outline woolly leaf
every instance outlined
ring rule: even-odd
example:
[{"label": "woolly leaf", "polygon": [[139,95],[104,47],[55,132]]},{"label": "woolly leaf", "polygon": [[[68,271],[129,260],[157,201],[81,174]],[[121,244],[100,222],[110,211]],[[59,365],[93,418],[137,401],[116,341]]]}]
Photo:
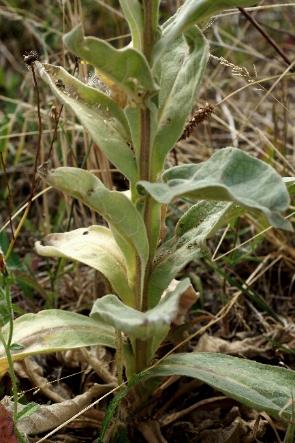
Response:
[{"label": "woolly leaf", "polygon": [[123,112],[113,100],[97,89],[88,86],[66,72],[63,68],[51,65],[35,62],[41,77],[49,86],[51,90],[59,100],[70,108],[88,131],[94,141],[106,155],[111,162],[132,182],[136,181],[138,174],[135,159],[129,145],[130,137],[128,123]]},{"label": "woolly leaf", "polygon": [[292,389],[295,384],[295,373],[294,371],[255,362],[222,354],[214,353],[200,353],[176,354],[167,357],[149,372],[149,376],[164,376],[181,375],[195,378],[204,382],[228,396],[240,402],[245,405],[267,413],[276,418],[281,418],[291,421],[293,412],[292,405],[293,394]]},{"label": "woolly leaf", "polygon": [[64,233],[48,234],[42,242],[37,242],[35,246],[38,254],[50,257],[63,257],[81,262],[101,272],[109,282],[114,292],[120,296],[124,302],[130,305],[134,304],[134,295],[128,285],[127,276],[127,269],[125,259],[110,230],[102,226],[91,226],[87,228],[80,228],[70,232]]},{"label": "woolly leaf", "polygon": [[289,195],[285,184],[275,170],[265,163],[236,148],[225,148],[216,152],[209,160],[196,164],[188,164],[171,168],[164,173],[165,183],[159,183],[139,182],[139,191],[143,188],[158,202],[167,204],[177,197],[183,197],[194,200],[232,201],[252,211],[260,211],[265,215],[272,226],[282,229],[292,230],[291,224],[279,214],[289,207]]},{"label": "woolly leaf", "polygon": [[[31,355],[61,351],[70,349],[95,345],[102,345],[115,348],[115,342],[114,329],[110,326],[101,323],[83,315],[57,309],[43,310],[36,314],[26,314],[14,320],[13,335],[12,341],[23,346],[19,351],[15,351],[12,355],[13,361],[22,360]],[[6,354],[3,346],[0,342],[0,376],[4,375],[8,368],[8,363]],[[9,333],[9,326],[7,325],[1,329],[5,339]]]}]

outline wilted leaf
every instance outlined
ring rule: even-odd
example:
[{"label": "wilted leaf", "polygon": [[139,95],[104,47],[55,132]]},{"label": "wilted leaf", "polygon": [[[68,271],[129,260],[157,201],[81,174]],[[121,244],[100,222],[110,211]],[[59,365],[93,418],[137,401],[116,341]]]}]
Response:
[{"label": "wilted leaf", "polygon": [[43,175],[46,182],[61,191],[73,197],[77,198],[92,209],[101,214],[109,224],[115,239],[123,253],[128,264],[127,270],[129,281],[134,282],[136,271],[136,257],[140,256],[142,267],[142,279],[144,274],[144,269],[148,256],[148,243],[146,231],[143,219],[139,212],[130,200],[124,194],[117,191],[111,191],[105,187],[101,181],[96,176],[89,172],[78,168],[66,167],[61,167],[49,172],[46,171]]},{"label": "wilted leaf", "polygon": [[153,92],[157,90],[157,87],[153,80],[152,75],[147,62],[140,52],[132,48],[117,49],[113,47],[107,42],[94,37],[84,37],[81,24],[64,36],[64,41],[68,49],[96,68],[99,72],[118,85],[138,103],[142,102],[146,92]]},{"label": "wilted leaf", "polygon": [[109,281],[115,293],[119,295],[125,303],[133,305],[134,301],[132,292],[128,285],[126,263],[121,251],[114,239],[110,230],[102,226],[91,226],[87,228],[80,228],[70,232],[53,234],[47,235],[42,242],[36,242],[35,246],[38,254],[50,257],[63,257],[81,262],[101,272]]},{"label": "wilted leaf", "polygon": [[135,159],[128,143],[130,139],[128,124],[123,112],[112,99],[96,89],[88,86],[66,72],[63,68],[47,64],[41,64],[36,61],[36,66],[41,77],[49,86],[53,92],[61,102],[69,106],[84,126],[89,132],[94,141],[102,150],[113,164],[128,177],[130,181],[135,182],[138,175]]},{"label": "wilted leaf", "polygon": [[260,211],[265,215],[272,226],[282,229],[292,230],[290,223],[279,214],[289,207],[289,198],[286,186],[276,171],[265,163],[236,148],[225,148],[218,151],[207,161],[196,164],[188,164],[171,168],[164,173],[164,179],[166,183],[151,183],[143,181],[139,182],[139,189],[143,188],[158,202],[167,204],[177,197],[183,197],[194,200],[233,201],[250,210]]},{"label": "wilted leaf", "polygon": [[182,375],[199,379],[228,396],[246,405],[261,411],[265,411],[272,416],[278,418],[280,413],[283,418],[290,421],[292,417],[292,406],[289,401],[292,397],[292,388],[295,384],[295,372],[287,369],[266,365],[252,361],[215,353],[204,353],[179,354],[170,355],[149,372],[149,376],[161,376]]},{"label": "wilted leaf", "polygon": [[[54,309],[41,311],[36,314],[26,314],[18,318],[14,321],[13,342],[23,345],[23,349],[12,354],[13,360],[21,360],[30,355],[60,351],[76,348],[97,345],[102,345],[115,348],[115,342],[114,329],[110,326],[102,324],[86,316],[72,312]],[[0,345],[0,376],[4,375],[8,368],[8,364],[7,359],[3,345]],[[8,324],[1,329],[5,338],[8,334],[9,330]]]},{"label": "wilted leaf", "polygon": [[249,337],[242,340],[236,340],[232,341],[226,340],[216,336],[212,336],[206,333],[200,337],[200,338],[194,350],[197,352],[210,352],[227,354],[239,356],[244,356],[250,358],[261,356],[265,357],[267,352],[273,350],[273,344],[267,337],[261,336]]},{"label": "wilted leaf", "polygon": [[97,300],[94,305],[90,314],[93,319],[97,319],[112,325],[115,329],[122,331],[132,338],[138,338],[144,340],[153,337],[161,336],[166,330],[170,325],[173,320],[177,317],[180,299],[184,291],[189,287],[190,283],[188,278],[178,283],[175,289],[166,295],[157,306],[152,309],[145,312],[141,312],[125,305],[114,295],[107,295]]},{"label": "wilted leaf", "polygon": [[152,160],[157,175],[162,169],[164,160],[167,154],[181,136],[188,115],[191,111],[194,102],[206,67],[209,54],[208,44],[206,39],[197,27],[193,27],[182,36],[172,43],[162,55],[154,69],[156,76],[159,80],[160,85],[158,118],[155,139],[153,145]]},{"label": "wilted leaf", "polygon": [[[84,408],[89,405],[96,396],[101,394],[101,386],[97,385],[94,385],[86,392],[71,399],[56,404],[48,405],[39,405],[38,409],[28,416],[24,416],[18,421],[17,426],[18,430],[23,433],[28,435],[42,433],[50,430],[60,425],[72,417]],[[11,408],[12,406],[11,401],[6,397],[1,401],[7,406]],[[26,406],[19,405],[20,410]],[[3,439],[3,443],[10,443]]]}]

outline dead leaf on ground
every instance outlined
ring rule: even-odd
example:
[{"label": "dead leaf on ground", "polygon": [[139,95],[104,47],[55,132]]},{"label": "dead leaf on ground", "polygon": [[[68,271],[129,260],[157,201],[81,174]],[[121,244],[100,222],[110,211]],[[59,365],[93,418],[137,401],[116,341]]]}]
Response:
[{"label": "dead leaf on ground", "polygon": [[284,346],[284,348],[286,348],[291,351],[295,349],[295,325],[293,321],[292,323],[290,323],[285,326],[278,325],[275,329],[271,335],[271,338],[275,346]]},{"label": "dead leaf on ground", "polygon": [[51,400],[58,403],[70,399],[70,393],[61,387],[64,386],[60,383],[55,385],[49,382],[47,378],[43,377],[43,369],[37,362],[35,358],[31,357],[27,357],[24,361],[26,371],[30,380],[31,380],[34,386],[40,389],[43,394]]},{"label": "dead leaf on ground", "polygon": [[242,355],[251,358],[260,355],[265,354],[269,351],[273,349],[273,347],[269,340],[268,341],[266,337],[262,336],[253,337],[242,340],[236,340],[232,342],[225,340],[215,336],[211,336],[206,333],[201,336],[195,348],[195,352],[217,352],[234,355]]},{"label": "dead leaf on ground", "polygon": [[268,422],[255,412],[252,413],[252,411],[239,405],[240,406],[233,406],[224,417],[224,407],[219,407],[211,410],[209,409],[197,410],[192,413],[190,422],[194,425],[194,430],[199,437],[202,443],[210,443],[214,441],[214,443],[251,443],[257,439],[263,438],[264,435],[268,426]]},{"label": "dead leaf on ground", "polygon": [[[40,405],[37,411],[34,412],[29,416],[20,419],[17,425],[19,432],[30,435],[48,431],[60,425],[72,417],[90,404],[93,399],[113,388],[113,386],[107,385],[95,385],[86,392],[72,399],[63,401],[63,402],[50,405]],[[12,403],[9,397],[4,397],[1,402],[9,411],[13,407]],[[19,411],[22,405],[19,405]]]},{"label": "dead leaf on ground", "polygon": [[168,443],[166,439],[164,437],[161,432],[160,426],[158,422],[153,420],[149,420],[142,422],[137,425],[138,428],[148,443]]}]

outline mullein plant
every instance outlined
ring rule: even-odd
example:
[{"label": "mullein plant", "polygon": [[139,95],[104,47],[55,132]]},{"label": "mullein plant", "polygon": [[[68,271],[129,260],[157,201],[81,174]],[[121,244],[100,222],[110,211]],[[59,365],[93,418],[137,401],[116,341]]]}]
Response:
[{"label": "mullein plant", "polygon": [[[14,321],[14,341],[22,346],[13,356],[16,361],[30,355],[93,345],[102,345],[117,349],[123,368],[117,379],[133,380],[136,374],[142,374],[136,392],[146,398],[155,384],[147,381],[162,376],[183,375],[200,379],[234,399],[287,421],[292,417],[292,389],[295,385],[295,376],[292,371],[216,353],[174,353],[158,361],[157,351],[167,336],[190,286],[188,277],[175,283],[176,276],[190,262],[209,254],[206,242],[221,228],[247,212],[276,229],[292,230],[291,224],[281,215],[290,205],[286,184],[271,166],[236,148],[228,147],[216,151],[208,161],[164,169],[166,157],[183,134],[203,79],[209,55],[208,43],[198,25],[209,20],[211,16],[229,7],[249,6],[256,2],[248,0],[186,0],[173,16],[159,26],[159,0],[120,0],[121,8],[130,28],[132,43],[123,49],[116,49],[104,40],[85,36],[80,25],[63,37],[67,49],[95,69],[104,87],[91,87],[68,73],[64,68],[34,61],[34,66],[57,99],[71,110],[109,160],[129,182],[129,192],[110,191],[93,173],[74,167],[40,168],[40,173],[45,182],[57,190],[80,201],[104,218],[108,227],[98,225],[78,228],[70,232],[49,235],[35,246],[38,254],[49,257],[62,257],[83,263],[97,270],[108,281],[111,293],[97,299],[93,306],[89,317],[61,310],[47,310],[22,316]],[[167,206],[180,199],[191,205],[178,221],[172,237],[165,239],[165,218]],[[8,367],[5,352],[0,350],[0,373],[4,374]]]}]

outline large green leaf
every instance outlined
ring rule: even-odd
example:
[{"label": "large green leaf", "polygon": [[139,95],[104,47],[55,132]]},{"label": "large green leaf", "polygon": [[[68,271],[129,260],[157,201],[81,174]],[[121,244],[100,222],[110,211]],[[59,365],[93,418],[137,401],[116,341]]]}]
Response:
[{"label": "large green leaf", "polygon": [[143,279],[145,266],[148,258],[148,243],[146,231],[143,219],[139,212],[130,200],[123,193],[116,191],[111,191],[105,187],[101,181],[93,174],[85,170],[71,167],[61,167],[49,172],[44,170],[43,175],[46,182],[61,191],[78,199],[91,208],[99,213],[109,224],[114,236],[126,259],[128,277],[131,286],[134,282],[136,277],[136,266],[137,256],[141,261]]},{"label": "large green leaf", "polygon": [[136,338],[144,340],[151,338],[160,336],[167,331],[167,326],[169,327],[171,323],[177,315],[180,299],[185,290],[189,287],[190,283],[189,278],[179,282],[173,291],[169,292],[157,306],[150,310],[142,312],[127,306],[119,300],[116,296],[109,294],[97,300],[94,305],[91,312],[91,317],[100,321],[104,321],[118,330],[122,331],[132,338]]},{"label": "large green leaf", "polygon": [[[31,355],[45,353],[51,353],[57,351],[62,351],[70,349],[95,345],[102,345],[115,348],[115,336],[114,329],[110,326],[101,323],[83,315],[72,312],[54,309],[41,311],[37,314],[26,314],[18,318],[14,322],[13,337],[12,342],[22,346],[23,348],[13,353],[13,360],[21,360]],[[8,370],[7,358],[2,344],[0,342],[0,377]],[[7,325],[2,328],[3,337],[7,337],[9,333],[9,326]]]},{"label": "large green leaf", "polygon": [[[157,252],[149,282],[149,295],[150,307],[154,306],[158,301],[162,293],[174,277],[191,261],[196,260],[209,253],[206,246],[206,240],[212,237],[218,230],[246,212],[245,208],[232,202],[219,202],[202,200],[188,209],[185,213],[179,220],[176,226],[175,235],[170,239],[162,244]],[[269,225],[265,222],[267,227]]]},{"label": "large green leaf", "polygon": [[289,195],[285,184],[275,170],[265,163],[236,148],[225,148],[218,151],[207,161],[196,164],[189,164],[171,168],[164,173],[164,179],[167,183],[151,183],[143,181],[139,182],[139,191],[142,187],[158,202],[167,204],[177,197],[184,197],[195,200],[233,201],[250,210],[260,211],[265,215],[272,226],[282,229],[292,230],[291,224],[279,214],[289,207]]},{"label": "large green leaf", "polygon": [[128,143],[130,142],[130,134],[128,124],[124,113],[112,99],[101,92],[97,89],[89,87],[66,72],[63,68],[51,65],[35,62],[41,77],[49,86],[58,99],[72,110],[79,119],[83,125],[89,132],[94,141],[103,151],[112,163],[129,178],[130,182],[135,182],[138,175],[135,159]]},{"label": "large green leaf", "polygon": [[[185,234],[189,232],[190,240],[197,239],[199,244],[202,244],[207,239],[213,236],[219,229],[245,213],[247,209],[232,202],[220,202],[203,200],[190,207],[179,220],[176,226],[175,233],[176,237],[178,238],[182,237],[182,243],[187,236]],[[283,177],[282,179],[286,186],[290,196],[294,195],[295,185],[294,187],[295,178],[291,177]],[[266,228],[269,224],[264,216],[263,221]]]},{"label": "large green leaf", "polygon": [[43,241],[35,244],[36,249],[38,254],[50,257],[63,257],[81,262],[97,270],[103,274],[109,282],[114,292],[120,296],[124,302],[130,305],[134,305],[135,301],[135,297],[128,285],[127,276],[127,269],[124,257],[113,236],[111,231],[107,228],[102,226],[91,226],[87,228],[80,228],[70,232],[64,233],[59,233],[47,235]]},{"label": "large green leaf", "polygon": [[151,307],[157,304],[163,292],[169,284],[172,279],[191,261],[198,259],[207,253],[205,241],[213,235],[217,230],[237,217],[243,212],[242,208],[233,203],[201,201],[189,209],[180,219],[176,227],[175,236],[162,244],[159,249],[155,258],[149,282],[149,302]]},{"label": "large green leaf", "polygon": [[162,376],[181,375],[196,378],[208,384],[228,396],[246,405],[261,411],[265,411],[272,416],[278,418],[280,413],[283,418],[291,421],[293,412],[291,403],[294,394],[293,392],[295,384],[295,372],[287,369],[266,365],[252,361],[215,353],[191,353],[189,354],[176,354],[169,356],[161,362],[149,372],[148,376]]},{"label": "large green leaf", "polygon": [[163,35],[162,37],[156,46],[155,51],[155,55],[158,59],[161,55],[163,50],[169,47],[172,41],[173,41],[184,32],[195,24],[199,24],[207,20],[213,15],[227,8],[250,6],[258,2],[252,0],[186,0],[182,6],[178,9],[176,13],[163,24]]},{"label": "large green leaf", "polygon": [[152,93],[157,90],[157,86],[154,81],[147,62],[140,52],[135,49],[131,48],[116,49],[105,41],[92,37],[84,37],[81,24],[64,36],[64,41],[66,45],[71,51],[96,68],[104,76],[115,83],[132,98],[135,102],[140,103],[142,102],[146,93]]},{"label": "large green leaf", "polygon": [[209,54],[208,45],[207,41],[201,32],[197,27],[192,27],[185,35],[175,40],[163,54],[161,58],[155,66],[155,74],[158,79],[160,84],[159,101],[158,124],[157,131],[153,146],[152,161],[157,175],[162,169],[163,163],[167,153],[175,144],[181,135],[188,115],[191,111],[194,102],[206,67]]}]

